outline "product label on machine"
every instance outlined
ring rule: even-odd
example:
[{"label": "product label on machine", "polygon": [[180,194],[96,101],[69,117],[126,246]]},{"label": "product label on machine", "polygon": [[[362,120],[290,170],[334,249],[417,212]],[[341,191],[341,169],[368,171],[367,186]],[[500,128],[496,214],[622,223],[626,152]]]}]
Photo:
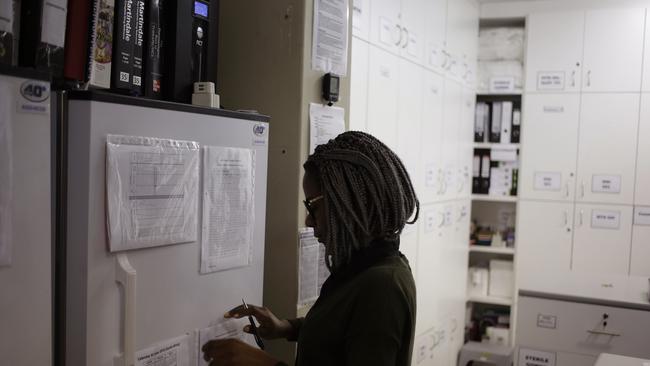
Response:
[{"label": "product label on machine", "polygon": [[537,79],[537,90],[563,90],[565,87],[565,73],[561,71],[545,71],[541,72],[538,72]]},{"label": "product label on machine", "polygon": [[561,180],[562,174],[559,172],[536,172],[534,176],[534,190],[553,191],[561,191]]},{"label": "product label on machine", "polygon": [[621,176],[615,175],[594,175],[592,178],[592,192],[597,193],[621,193]]},{"label": "product label on machine", "polygon": [[25,113],[48,114],[50,110],[50,87],[49,83],[35,80],[27,80],[20,85],[19,96],[17,99],[17,112],[21,113]]},{"label": "product label on machine", "polygon": [[537,326],[541,328],[554,329],[556,329],[557,323],[557,317],[555,316],[543,314],[538,314],[537,319]]},{"label": "product label on machine", "polygon": [[592,228],[613,229],[618,229],[620,226],[620,218],[621,214],[620,211],[592,210],[591,226]]},{"label": "product label on machine", "polygon": [[556,366],[556,354],[552,352],[547,352],[524,348],[520,348],[519,351],[518,366]]},{"label": "product label on machine", "polygon": [[634,224],[637,225],[646,226],[650,226],[650,207],[635,207],[634,212]]}]

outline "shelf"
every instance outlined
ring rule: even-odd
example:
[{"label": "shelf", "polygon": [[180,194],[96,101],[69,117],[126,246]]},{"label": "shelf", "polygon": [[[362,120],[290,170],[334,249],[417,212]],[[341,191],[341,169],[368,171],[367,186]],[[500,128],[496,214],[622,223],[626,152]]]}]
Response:
[{"label": "shelf", "polygon": [[507,306],[512,306],[514,301],[510,298],[488,297],[490,296],[483,297],[473,296],[468,298],[468,302],[471,302],[487,304]]},{"label": "shelf", "polygon": [[516,143],[517,144],[512,144],[492,143],[480,143],[474,142],[473,145],[474,148],[486,149],[499,148],[505,148],[503,149],[510,148],[520,149],[520,144]]},{"label": "shelf", "polygon": [[478,245],[471,245],[469,250],[471,251],[469,252],[488,253],[497,254],[510,255],[514,255],[515,253],[515,248],[501,247],[482,246]]},{"label": "shelf", "polygon": [[493,196],[481,194],[473,194],[471,197],[473,201],[499,202],[511,202],[513,203],[518,201],[518,198],[515,196]]},{"label": "shelf", "polygon": [[482,97],[489,97],[510,96],[522,96],[523,92],[521,89],[516,89],[510,92],[495,92],[479,91],[477,92],[477,96]]}]

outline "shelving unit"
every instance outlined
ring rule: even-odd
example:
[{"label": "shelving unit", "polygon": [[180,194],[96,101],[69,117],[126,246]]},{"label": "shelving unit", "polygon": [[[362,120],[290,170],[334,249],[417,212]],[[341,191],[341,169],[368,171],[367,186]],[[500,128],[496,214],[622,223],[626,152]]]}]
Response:
[{"label": "shelving unit", "polygon": [[[511,187],[506,186],[503,190],[492,181],[488,190],[484,184],[485,174],[479,180],[479,186],[476,192],[487,192],[482,194],[476,193],[472,194],[472,221],[484,231],[501,232],[504,241],[507,231],[509,236],[514,228],[516,240],[517,232],[515,225],[519,199],[516,194],[519,188],[519,180],[513,178]],[[469,321],[479,321],[492,312],[499,313],[509,317],[510,336],[509,342],[511,346],[515,344],[514,335],[516,316],[517,281],[513,269],[512,297],[499,297],[489,294],[493,290],[488,284],[488,291],[475,291],[471,294],[482,294],[478,296],[467,296],[467,302]],[[522,99],[521,80],[514,80],[515,90],[509,92],[497,93],[487,92],[485,88],[480,88],[476,96],[477,103],[485,103],[489,105],[489,113],[485,121],[484,131],[485,141],[490,140],[491,126],[494,105],[501,102],[511,102],[512,110],[522,112]],[[478,268],[488,268],[495,263],[491,260],[501,260],[515,263],[516,259],[516,244],[510,243],[510,247],[498,247],[475,245],[469,246],[469,267]],[[506,168],[511,167],[509,173],[518,175],[519,164],[512,164],[510,160],[506,162],[495,157],[493,149],[500,149],[517,150],[517,162],[521,146],[518,139],[513,143],[506,143],[506,138],[504,143],[496,142],[474,142],[472,146],[482,166],[487,153],[490,164],[490,180],[495,167]],[[487,28],[495,27],[512,26],[524,28],[525,24],[523,19],[519,22],[509,22],[505,24],[493,24],[481,23],[487,33],[491,31]],[[484,81],[483,86],[493,84],[485,82],[491,77],[485,74],[478,78]],[[476,341],[481,341],[484,335],[476,333],[470,335]],[[485,111],[478,111],[477,118],[483,118]],[[506,195],[486,194],[489,191],[513,195]],[[482,280],[489,282],[489,272],[487,278]],[[519,125],[521,130],[526,127]],[[497,184],[502,182],[497,178]],[[512,128],[508,133],[512,134]],[[495,174],[501,174],[501,170]]]}]

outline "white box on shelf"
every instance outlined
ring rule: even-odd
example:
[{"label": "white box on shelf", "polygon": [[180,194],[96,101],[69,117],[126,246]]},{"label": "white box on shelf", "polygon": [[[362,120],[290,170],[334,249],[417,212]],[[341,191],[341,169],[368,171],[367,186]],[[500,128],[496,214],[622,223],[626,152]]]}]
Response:
[{"label": "white box on shelf", "polygon": [[488,339],[488,343],[490,344],[507,346],[509,343],[509,329],[500,327],[486,327],[486,334]]},{"label": "white box on shelf", "polygon": [[468,297],[484,297],[488,295],[488,289],[489,271],[487,268],[475,267],[470,267],[468,271]]},{"label": "white box on shelf", "polygon": [[502,260],[490,260],[488,295],[492,297],[511,298],[513,297],[514,277],[514,267],[512,261]]}]

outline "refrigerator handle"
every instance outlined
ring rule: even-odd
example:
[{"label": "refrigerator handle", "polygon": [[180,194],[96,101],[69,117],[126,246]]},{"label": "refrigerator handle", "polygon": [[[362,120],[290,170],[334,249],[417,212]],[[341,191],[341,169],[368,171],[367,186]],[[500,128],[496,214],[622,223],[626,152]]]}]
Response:
[{"label": "refrigerator handle", "polygon": [[124,291],[123,314],[123,318],[122,330],[123,334],[122,338],[124,342],[122,348],[123,353],[115,357],[114,362],[114,366],[134,366],[135,362],[135,334],[136,294],[136,271],[131,265],[126,254],[122,253],[117,255],[116,262],[116,282],[121,285]]}]

